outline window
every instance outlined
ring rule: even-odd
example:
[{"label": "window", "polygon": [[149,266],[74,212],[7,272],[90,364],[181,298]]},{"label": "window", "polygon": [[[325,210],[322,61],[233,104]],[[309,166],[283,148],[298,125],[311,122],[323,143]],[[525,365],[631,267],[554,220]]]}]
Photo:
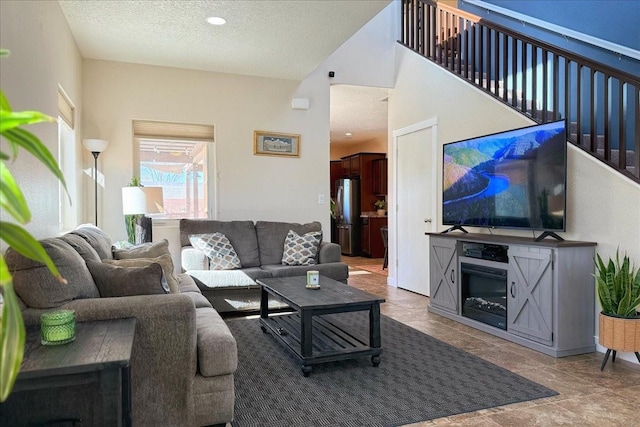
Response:
[{"label": "window", "polygon": [[164,218],[209,218],[210,191],[214,188],[209,182],[208,163],[209,147],[213,142],[214,126],[145,121],[135,120],[134,125],[134,136],[137,143],[138,164],[140,181],[143,186],[163,186]]},{"label": "window", "polygon": [[77,156],[76,137],[74,128],[75,118],[75,107],[60,85],[58,91],[58,165],[65,178],[67,189],[66,191],[60,182],[59,187],[58,204],[59,214],[58,224],[60,233],[71,230],[79,223],[79,207],[77,191],[77,166],[76,168]]}]

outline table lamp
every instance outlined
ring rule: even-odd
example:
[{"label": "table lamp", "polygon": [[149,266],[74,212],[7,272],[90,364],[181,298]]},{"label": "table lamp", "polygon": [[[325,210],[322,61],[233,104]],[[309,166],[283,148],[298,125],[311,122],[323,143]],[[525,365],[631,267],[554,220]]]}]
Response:
[{"label": "table lamp", "polygon": [[164,212],[163,201],[163,187],[158,187],[129,186],[122,188],[122,192],[123,212],[127,226],[128,241],[133,244],[138,244],[152,241],[152,222],[151,218],[145,216],[145,214],[158,213]]}]

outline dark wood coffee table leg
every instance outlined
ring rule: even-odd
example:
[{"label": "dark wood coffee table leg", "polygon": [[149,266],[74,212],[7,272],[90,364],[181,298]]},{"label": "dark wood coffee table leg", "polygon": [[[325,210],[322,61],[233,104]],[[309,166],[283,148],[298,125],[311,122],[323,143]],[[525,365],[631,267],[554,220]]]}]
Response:
[{"label": "dark wood coffee table leg", "polygon": [[[369,314],[370,331],[369,336],[369,344],[371,348],[381,348],[381,339],[380,316],[380,306],[377,302],[372,304]],[[380,362],[380,355],[375,355],[371,357],[371,361],[374,367],[378,366]]]},{"label": "dark wood coffee table leg", "polygon": [[[312,337],[313,333],[312,328],[312,315],[309,311],[305,310],[301,310],[300,317],[301,315],[301,353],[303,358],[307,358],[312,356]],[[302,369],[303,374],[305,377],[309,376],[312,370],[312,366],[308,365],[303,362]]]}]

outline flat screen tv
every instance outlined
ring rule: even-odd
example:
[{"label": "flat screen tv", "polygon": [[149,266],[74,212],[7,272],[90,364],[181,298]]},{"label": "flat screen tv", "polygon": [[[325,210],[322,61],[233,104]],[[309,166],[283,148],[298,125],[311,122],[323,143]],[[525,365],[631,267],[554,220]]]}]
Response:
[{"label": "flat screen tv", "polygon": [[463,226],[541,230],[557,238],[553,231],[565,231],[566,225],[565,209],[566,203],[566,125],[561,120],[445,144],[443,148],[443,201],[442,212],[444,225],[452,225],[454,229]]}]

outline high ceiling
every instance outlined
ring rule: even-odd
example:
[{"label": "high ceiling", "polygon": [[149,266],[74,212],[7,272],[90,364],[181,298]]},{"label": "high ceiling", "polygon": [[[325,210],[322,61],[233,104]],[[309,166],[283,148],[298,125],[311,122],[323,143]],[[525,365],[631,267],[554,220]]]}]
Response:
[{"label": "high ceiling", "polygon": [[[83,58],[153,65],[276,78],[302,80],[357,31],[389,4],[391,0],[279,0],[188,1],[184,0],[58,0],[80,50]],[[348,141],[357,142],[370,137],[373,128],[380,124],[380,111],[365,116],[362,109],[371,110],[373,106],[367,105],[372,97],[377,101],[378,93],[370,94],[368,89],[362,88],[364,95],[359,105],[356,90],[347,89],[353,98],[332,90],[332,109],[331,129],[332,137],[343,135],[347,128],[355,135]],[[222,26],[212,26],[205,21],[210,16],[224,17],[228,23]],[[333,94],[342,99],[339,104],[334,103]],[[386,104],[384,104],[385,123],[386,125]]]}]

